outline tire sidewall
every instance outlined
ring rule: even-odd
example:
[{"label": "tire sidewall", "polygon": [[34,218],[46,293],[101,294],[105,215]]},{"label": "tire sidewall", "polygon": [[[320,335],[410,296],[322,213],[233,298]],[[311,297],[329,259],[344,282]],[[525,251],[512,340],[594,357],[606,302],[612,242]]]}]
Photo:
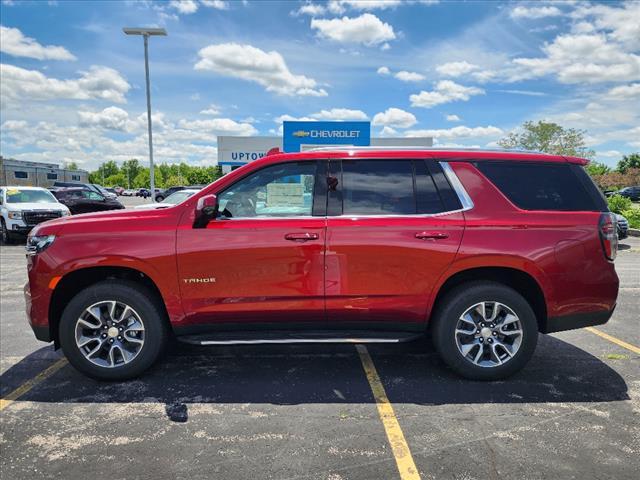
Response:
[{"label": "tire sidewall", "polygon": [[[433,340],[435,348],[447,365],[457,373],[467,378],[475,380],[498,380],[512,375],[524,367],[531,358],[537,345],[538,327],[536,317],[530,305],[518,292],[504,285],[488,282],[483,282],[456,288],[444,300],[440,309],[436,313],[433,329]],[[456,343],[455,330],[459,317],[470,307],[483,301],[497,301],[509,307],[519,317],[523,332],[521,345],[515,356],[503,365],[492,367],[482,367],[475,365],[463,357],[459,351]]]},{"label": "tire sidewall", "polygon": [[[61,348],[69,361],[75,368],[86,375],[99,380],[126,380],[140,375],[154,363],[164,349],[168,336],[166,322],[158,306],[153,300],[152,295],[144,288],[132,282],[122,281],[105,281],[87,288],[76,295],[69,303],[63,312],[59,327],[59,336]],[[75,331],[76,321],[87,307],[98,302],[114,300],[127,304],[137,312],[143,323],[145,331],[145,339],[142,349],[130,363],[120,367],[108,368],[98,366],[86,359],[77,346],[75,340]]]}]

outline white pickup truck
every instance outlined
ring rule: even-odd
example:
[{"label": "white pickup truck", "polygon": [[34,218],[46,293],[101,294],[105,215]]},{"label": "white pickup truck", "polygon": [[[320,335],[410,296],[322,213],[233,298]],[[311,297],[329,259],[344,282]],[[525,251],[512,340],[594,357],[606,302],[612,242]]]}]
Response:
[{"label": "white pickup truck", "polygon": [[17,235],[25,236],[36,225],[48,220],[70,215],[69,209],[58,201],[49,191],[43,188],[35,187],[11,186],[0,186],[0,218],[2,243],[6,244],[11,243]]}]

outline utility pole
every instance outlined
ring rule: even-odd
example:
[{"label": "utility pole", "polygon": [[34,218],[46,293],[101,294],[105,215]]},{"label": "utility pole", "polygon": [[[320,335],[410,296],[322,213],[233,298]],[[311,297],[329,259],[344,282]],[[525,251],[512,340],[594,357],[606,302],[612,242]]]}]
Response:
[{"label": "utility pole", "polygon": [[154,165],[153,152],[152,129],[150,90],[149,65],[148,60],[148,40],[149,36],[166,36],[167,34],[165,29],[159,28],[123,28],[124,33],[128,35],[142,35],[144,40],[145,69],[146,83],[147,114],[148,124],[149,161],[150,167],[150,185],[152,202],[155,202],[155,184]]}]

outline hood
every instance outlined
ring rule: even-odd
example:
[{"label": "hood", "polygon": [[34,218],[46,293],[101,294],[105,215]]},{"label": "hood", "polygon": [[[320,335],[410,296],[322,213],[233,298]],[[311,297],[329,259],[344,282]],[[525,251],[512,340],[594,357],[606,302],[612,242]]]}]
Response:
[{"label": "hood", "polygon": [[119,230],[131,221],[138,227],[148,222],[162,221],[168,216],[175,216],[176,212],[171,215],[163,214],[170,209],[143,209],[143,210],[131,209],[109,210],[109,211],[80,214],[50,220],[41,224],[36,227],[38,234],[57,234],[64,227],[65,231],[81,232],[101,230]]},{"label": "hood", "polygon": [[45,203],[41,202],[35,202],[31,203],[27,202],[25,203],[6,203],[5,206],[8,210],[14,211],[27,210],[45,210],[66,211],[68,207],[58,202],[49,202]]},{"label": "hood", "polygon": [[159,209],[168,208],[174,206],[173,204],[163,203],[155,203],[153,204],[147,204],[139,205],[134,207],[135,210],[140,210]]}]

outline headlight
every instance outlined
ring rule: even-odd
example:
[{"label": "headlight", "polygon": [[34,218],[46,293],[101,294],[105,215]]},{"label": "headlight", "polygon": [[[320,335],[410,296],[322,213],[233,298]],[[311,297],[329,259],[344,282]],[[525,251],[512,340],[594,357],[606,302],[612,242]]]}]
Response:
[{"label": "headlight", "polygon": [[61,212],[61,216],[69,216],[71,215],[70,211],[66,210],[64,210]]},{"label": "headlight", "polygon": [[35,255],[42,252],[47,248],[53,243],[55,239],[55,235],[36,235],[32,236],[28,236],[26,246],[27,255]]},{"label": "headlight", "polygon": [[22,218],[22,213],[21,211],[17,211],[15,212],[8,212],[8,216],[10,219],[14,219],[21,220]]}]

